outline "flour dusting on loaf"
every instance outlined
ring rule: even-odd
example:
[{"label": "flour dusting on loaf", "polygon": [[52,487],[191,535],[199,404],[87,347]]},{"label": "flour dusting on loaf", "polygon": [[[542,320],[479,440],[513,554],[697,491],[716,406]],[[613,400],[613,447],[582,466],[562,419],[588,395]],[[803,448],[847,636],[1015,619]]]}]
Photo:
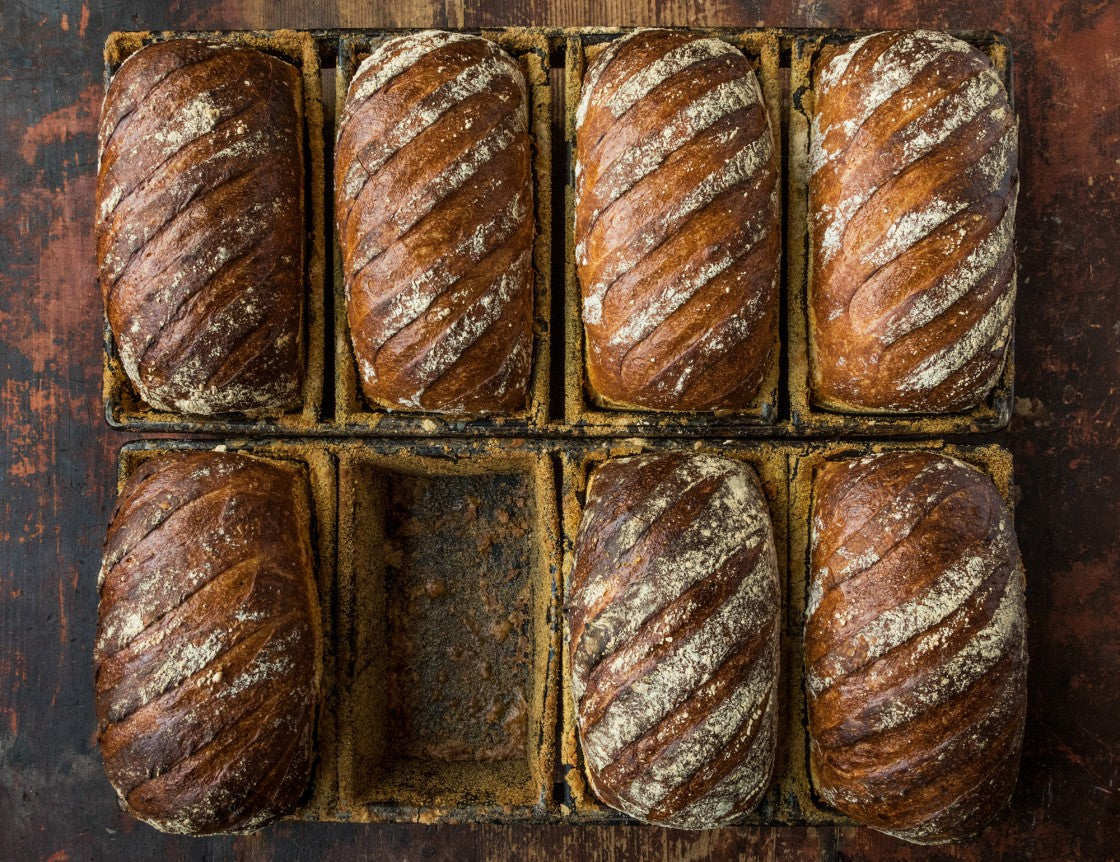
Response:
[{"label": "flour dusting on loaf", "polygon": [[194,834],[253,830],[294,808],[310,778],[323,646],[310,536],[310,505],[307,478],[296,465],[216,451],[153,455],[136,469],[123,489],[108,534],[99,584],[100,604],[95,652],[98,736],[106,771],[124,810],[167,832]]},{"label": "flour dusting on loaf", "polygon": [[335,165],[335,207],[341,245],[349,327],[363,393],[371,404],[385,408],[457,413],[511,412],[525,409],[532,358],[532,247],[534,227],[526,82],[518,64],[493,43],[473,35],[428,31],[389,39],[363,60],[351,81],[339,125]]},{"label": "flour dusting on loaf", "polygon": [[142,400],[155,409],[198,414],[241,412],[252,415],[275,414],[299,406],[303,381],[304,224],[301,79],[295,66],[250,48],[211,45],[193,40],[173,40],[141,48],[120,67],[108,89],[100,122],[96,222],[99,271],[107,315],[124,370]]},{"label": "flour dusting on loaf", "polygon": [[898,31],[868,35],[847,45],[824,46],[814,66],[814,103],[810,134],[809,212],[811,245],[810,326],[812,381],[815,400],[824,406],[846,411],[891,412],[952,412],[974,407],[990,392],[1002,370],[1010,341],[1015,289],[1013,231],[1017,190],[1017,123],[1000,76],[983,52],[947,34],[925,31]]},{"label": "flour dusting on loaf", "polygon": [[636,30],[612,42],[589,64],[577,110],[575,248],[586,340],[588,377],[593,396],[603,405],[665,410],[745,409],[752,403],[771,359],[777,316],[780,244],[777,151],[757,78],[746,57],[725,40],[666,30]]},{"label": "flour dusting on loaf", "polygon": [[575,549],[568,620],[571,681],[584,760],[592,790],[607,804],[644,821],[685,828],[705,828],[727,823],[753,809],[770,782],[776,737],[780,602],[775,548],[767,503],[752,469],[743,463],[715,456],[676,453],[612,459],[593,472]]},{"label": "flour dusting on loaf", "polygon": [[939,454],[911,450],[827,463],[815,473],[812,524],[812,558],[805,649],[813,779],[824,799],[858,821],[913,842],[930,843],[959,840],[980,831],[1007,801],[1015,781],[1025,715],[1026,642],[1023,573],[1010,513],[991,480],[969,465]]}]

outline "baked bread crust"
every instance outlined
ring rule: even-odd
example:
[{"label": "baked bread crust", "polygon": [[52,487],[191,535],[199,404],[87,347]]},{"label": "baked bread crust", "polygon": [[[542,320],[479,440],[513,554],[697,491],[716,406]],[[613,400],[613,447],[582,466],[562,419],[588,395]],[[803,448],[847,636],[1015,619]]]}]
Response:
[{"label": "baked bread crust", "polygon": [[341,246],[349,328],[363,393],[368,401],[385,408],[454,413],[507,413],[525,409],[532,362],[532,253],[534,218],[526,83],[519,65],[493,42],[468,34],[428,31],[387,40],[362,63],[350,84],[340,123],[335,162],[335,208]]},{"label": "baked bread crust", "polygon": [[813,398],[820,406],[848,412],[946,413],[972,408],[984,399],[1001,374],[1011,338],[1015,295],[1013,235],[1017,192],[1017,122],[1001,78],[982,51],[946,34],[927,31],[897,31],[867,35],[848,45],[824,45],[814,67],[815,102],[810,137],[809,219],[812,264],[809,303],[810,356]]},{"label": "baked bread crust", "polygon": [[775,758],[778,706],[780,592],[773,532],[766,500],[753,470],[744,463],[710,455],[676,453],[611,459],[593,472],[575,549],[568,617],[571,682],[584,761],[591,789],[605,804],[646,822],[681,828],[709,828],[730,822],[754,809],[769,784]]},{"label": "baked bread crust", "polygon": [[230,412],[274,414],[300,406],[303,383],[304,224],[301,81],[295,66],[251,48],[210,45],[196,40],[178,39],[146,46],[128,58],[114,76],[105,98],[99,130],[96,235],[100,279],[107,317],[125,371],[143,401],[156,409],[203,415]]},{"label": "baked bread crust", "polygon": [[228,453],[194,452],[156,455],[143,463],[124,485],[109,529],[99,586],[100,600],[95,657],[98,736],[106,771],[125,811],[166,832],[193,834],[252,830],[292,810],[309,782],[323,646],[309,530],[311,521],[308,480],[296,465]]},{"label": "baked bread crust", "polygon": [[982,830],[1010,797],[1017,773],[1026,709],[1026,668],[1024,577],[1010,513],[989,477],[956,460],[929,452],[897,452],[826,464],[815,474],[812,522],[812,561],[805,641],[811,763],[814,785],[826,801],[863,824],[916,843],[939,843],[964,839]]},{"label": "baked bread crust", "polygon": [[575,180],[576,265],[581,288],[588,382],[592,397],[601,405],[653,410],[748,409],[766,373],[776,344],[780,249],[778,153],[756,76],[744,54],[725,41],[679,31],[637,30],[608,44],[586,71],[577,117]]}]

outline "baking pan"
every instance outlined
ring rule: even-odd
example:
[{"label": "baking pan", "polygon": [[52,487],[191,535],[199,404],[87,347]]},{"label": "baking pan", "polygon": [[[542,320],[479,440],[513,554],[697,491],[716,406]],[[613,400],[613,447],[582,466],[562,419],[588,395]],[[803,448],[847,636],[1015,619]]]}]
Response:
[{"label": "baking pan", "polygon": [[[429,436],[453,434],[469,435],[514,436],[544,429],[549,420],[551,287],[552,183],[551,98],[549,76],[549,38],[541,29],[511,27],[469,31],[496,43],[517,60],[528,83],[534,205],[536,225],[533,254],[534,288],[533,359],[527,408],[517,413],[458,417],[432,412],[398,410],[392,411],[367,403],[361,392],[348,327],[340,250],[332,215],[334,327],[334,433]],[[339,38],[336,71],[336,117],[341,114],[350,82],[362,60],[387,38],[418,30],[353,31]]]},{"label": "baking pan", "polygon": [[[781,354],[779,324],[775,324],[769,370],[749,410],[694,412],[619,410],[604,408],[594,403],[586,385],[585,350],[579,283],[576,275],[574,221],[574,153],[577,111],[585,68],[608,43],[635,28],[576,28],[560,31],[565,39],[565,131],[567,142],[567,185],[565,191],[565,247],[564,252],[565,316],[564,421],[569,431],[595,435],[696,435],[723,436],[734,433],[759,435],[774,434],[778,413]],[[775,138],[775,146],[780,147],[781,128],[780,31],[769,29],[750,30],[721,28],[710,28],[691,31],[725,40],[744,52],[757,74]]]},{"label": "baking pan", "polygon": [[316,754],[311,781],[298,810],[293,816],[302,819],[321,819],[328,813],[335,797],[337,767],[334,761],[337,744],[335,738],[334,704],[335,632],[334,624],[336,513],[336,473],[334,457],[322,446],[299,441],[286,442],[222,443],[195,441],[156,440],[131,442],[122,447],[119,453],[117,490],[119,494],[128,478],[145,460],[171,452],[216,450],[240,452],[262,458],[301,464],[309,480],[312,506],[311,542],[314,554],[323,636],[322,698],[316,722]]},{"label": "baking pan", "polygon": [[[823,45],[849,42],[875,31],[791,31],[790,103],[788,117],[787,223],[786,227],[788,388],[790,411],[790,431],[793,436],[867,436],[926,437],[997,430],[1008,425],[1013,405],[1014,337],[1012,333],[1003,373],[984,402],[971,410],[952,414],[858,414],[829,411],[814,404],[810,378],[807,300],[813,263],[808,232],[808,165],[814,94],[813,65]],[[965,31],[951,33],[984,51],[1003,78],[1011,105],[1014,110],[1011,48],[1005,36],[990,32]]]},{"label": "baking pan", "polygon": [[[808,582],[810,518],[814,471],[823,461],[855,458],[879,451],[929,449],[961,459],[990,475],[1010,508],[1014,503],[1011,455],[999,445],[959,445],[940,442],[782,442],[653,439],[544,441],[426,439],[422,440],[247,442],[220,444],[216,447],[305,463],[311,477],[325,639],[324,700],[318,724],[316,772],[298,819],[369,822],[509,822],[622,823],[634,820],[599,803],[587,784],[568,679],[566,624],[561,619],[589,475],[604,460],[647,452],[700,451],[743,460],[756,470],[770,506],[784,601],[781,647],[779,738],[773,781],[760,806],[740,821],[744,824],[833,824],[850,822],[822,801],[812,788],[809,770],[802,641]],[[164,451],[216,448],[211,441],[150,441],[127,444],[120,452],[120,486],[142,460]]]},{"label": "baking pan", "polygon": [[804,662],[803,637],[809,580],[810,552],[810,530],[814,477],[819,466],[828,461],[849,460],[880,452],[925,450],[940,452],[976,467],[991,478],[1013,515],[1015,496],[1011,452],[998,445],[957,445],[932,440],[917,442],[823,442],[791,447],[789,461],[789,553],[787,609],[789,631],[787,664],[792,672],[789,689],[793,729],[789,741],[787,770],[802,779],[782,791],[788,795],[787,803],[808,823],[854,823],[824,802],[813,787],[809,767],[809,750]]},{"label": "baking pan", "polygon": [[[812,62],[823,43],[856,39],[868,31],[722,28],[696,30],[728,41],[743,50],[756,69],[773,127],[783,140],[784,204],[783,315],[768,376],[751,411],[682,412],[603,409],[592,402],[586,390],[579,291],[574,261],[572,161],[576,110],[584,66],[604,45],[633,28],[500,28],[470,31],[496,41],[520,61],[532,93],[533,166],[536,198],[534,358],[529,406],[521,415],[450,418],[439,414],[371,409],[360,394],[347,326],[339,265],[325,268],[326,250],[338,254],[328,205],[331,178],[323,165],[335,114],[329,105],[324,117],[320,64],[339,105],[359,60],[380,41],[407,30],[112,33],[105,46],[106,82],[124,58],[148,42],[181,37],[255,45],[296,62],[304,76],[309,232],[306,321],[307,379],[301,410],[268,419],[251,419],[233,414],[203,418],[152,410],[140,403],[119,362],[108,326],[105,330],[104,396],[109,424],[122,429],[246,434],[411,437],[673,437],[928,437],[999,430],[1008,424],[1013,403],[1013,342],[1000,380],[984,404],[963,413],[939,415],[837,413],[815,407],[809,385],[806,297],[809,268],[807,233],[807,158],[812,100]],[[565,65],[563,125],[567,145],[555,154],[566,178],[563,198],[553,199],[550,58]],[[954,32],[983,50],[1002,74],[1012,98],[1011,51],[1006,38],[992,32]],[[554,262],[553,232],[563,236],[563,265]],[[327,350],[327,319],[333,330],[333,350]],[[783,104],[784,79],[788,77],[789,99]],[[329,291],[323,287],[327,271],[334,280]]]},{"label": "baking pan", "polygon": [[[297,817],[319,820],[456,822],[473,821],[632,822],[595,800],[584,774],[567,674],[562,608],[588,476],[605,458],[686,448],[743,459],[758,471],[770,505],[783,584],[781,731],[774,780],[761,805],[743,823],[827,824],[848,822],[814,794],[808,769],[802,648],[813,468],[823,460],[894,448],[931,448],[975,464],[992,476],[1004,497],[1013,503],[1010,454],[996,445],[950,445],[943,442],[817,442],[812,437],[917,437],[996,430],[1006,424],[1012,403],[1012,357],[987,405],[952,416],[854,415],[815,410],[808,387],[805,293],[808,272],[805,169],[812,95],[812,61],[824,41],[857,38],[853,31],[705,30],[742,48],[758,72],[773,126],[786,134],[784,313],[770,374],[754,410],[737,413],[609,411],[592,403],[585,389],[582,327],[572,231],[571,146],[583,67],[620,29],[509,28],[479,31],[519,59],[531,86],[536,208],[534,359],[530,405],[523,415],[462,418],[368,409],[358,390],[339,267],[331,267],[332,289],[324,293],[324,251],[337,251],[327,200],[319,63],[338,66],[333,91],[341,103],[355,66],[378,42],[399,31],[113,34],[106,46],[106,75],[146,42],[183,35],[254,44],[296,59],[304,71],[311,208],[307,309],[308,382],[302,411],[268,420],[156,413],[137,403],[106,334],[105,396],[110,424],[136,429],[303,436],[286,442],[231,442],[217,445],[306,464],[312,481],[327,662],[313,785]],[[549,58],[565,57],[566,186],[563,201],[552,199]],[[214,442],[153,441],[121,449],[121,482],[141,460],[163,450],[214,447]],[[984,33],[957,33],[985,50],[1010,83],[1010,51],[1002,37]],[[551,268],[552,231],[564,235],[564,270]],[[788,71],[792,84],[782,123],[782,75]],[[326,319],[333,322],[334,351],[326,350]],[[550,275],[556,275],[563,296],[552,297]],[[364,438],[312,441],[307,435]],[[325,386],[327,417],[318,413]]]},{"label": "baking pan", "polygon": [[338,794],[332,820],[442,822],[544,818],[552,806],[558,672],[560,551],[554,464],[548,452],[517,446],[423,443],[416,445],[343,445],[336,449],[339,467],[337,740]]},{"label": "baking pan", "polygon": [[177,38],[191,38],[209,42],[249,46],[282,58],[299,68],[302,79],[305,170],[305,282],[303,347],[306,374],[301,408],[270,417],[251,418],[238,414],[199,416],[156,410],[142,402],[122,366],[107,319],[104,324],[103,393],[107,421],[113,427],[131,430],[280,434],[309,433],[318,425],[323,394],[325,321],[324,316],[325,251],[323,109],[318,46],[311,34],[289,30],[263,31],[197,32],[114,32],[107,39],[104,51],[106,88],[122,62],[145,45]]}]

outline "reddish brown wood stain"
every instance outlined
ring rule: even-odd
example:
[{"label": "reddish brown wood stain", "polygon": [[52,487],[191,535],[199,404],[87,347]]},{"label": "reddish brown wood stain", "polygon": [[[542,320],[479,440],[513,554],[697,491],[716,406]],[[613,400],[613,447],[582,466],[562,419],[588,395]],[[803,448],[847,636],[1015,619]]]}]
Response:
[{"label": "reddish brown wood stain", "polygon": [[254,836],[194,841],[164,836],[119,814],[94,745],[91,660],[98,559],[113,495],[115,451],[124,438],[104,426],[100,400],[100,311],[91,237],[96,118],[101,98],[101,45],[111,29],[314,26],[477,26],[497,24],[662,24],[994,28],[1008,33],[1015,47],[1017,107],[1021,115],[1020,288],[1017,341],[1019,409],[1006,440],[1014,451],[1021,502],[1016,516],[1028,575],[1031,656],[1029,717],[1022,771],[1011,816],[975,842],[934,856],[960,859],[1114,859],[1120,827],[1120,746],[1115,739],[1120,702],[1120,492],[1120,263],[1120,210],[1116,178],[1120,167],[1120,6],[1097,0],[1006,0],[1000,5],[961,0],[864,4],[853,0],[655,3],[651,0],[438,2],[421,0],[393,3],[230,0],[202,5],[137,0],[130,4],[62,0],[57,4],[3,3],[0,26],[8,47],[0,58],[0,453],[4,477],[0,505],[0,857],[7,859],[511,859],[927,859],[931,854],[863,829],[733,829],[695,834],[632,827],[370,826],[283,823]]}]

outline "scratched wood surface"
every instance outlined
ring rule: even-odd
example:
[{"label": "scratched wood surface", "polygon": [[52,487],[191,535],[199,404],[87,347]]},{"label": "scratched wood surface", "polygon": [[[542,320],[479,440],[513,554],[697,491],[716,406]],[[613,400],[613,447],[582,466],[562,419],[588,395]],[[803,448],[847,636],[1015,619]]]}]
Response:
[{"label": "scratched wood surface", "polygon": [[[219,0],[208,3],[3,0],[0,9],[0,453],[4,481],[0,504],[0,860],[134,859],[522,859],[1110,859],[1120,854],[1120,684],[1120,423],[1120,227],[1120,5],[1102,0],[947,0],[770,2],[617,0],[601,3],[578,0],[400,0],[392,3]],[[95,129],[102,91],[100,51],[111,29],[251,27],[477,26],[500,24],[617,24],[997,28],[1014,43],[1021,129],[1020,276],[1016,416],[1005,440],[1015,453],[1020,538],[1029,576],[1031,670],[1029,715],[1022,770],[1010,817],[972,844],[934,851],[910,847],[863,829],[734,829],[692,834],[637,827],[575,827],[281,824],[247,837],[192,840],[164,836],[119,814],[95,748],[90,657],[96,609],[95,576],[113,493],[115,451],[125,438],[103,425],[100,401],[100,301],[95,289],[91,223],[95,164]]]}]

